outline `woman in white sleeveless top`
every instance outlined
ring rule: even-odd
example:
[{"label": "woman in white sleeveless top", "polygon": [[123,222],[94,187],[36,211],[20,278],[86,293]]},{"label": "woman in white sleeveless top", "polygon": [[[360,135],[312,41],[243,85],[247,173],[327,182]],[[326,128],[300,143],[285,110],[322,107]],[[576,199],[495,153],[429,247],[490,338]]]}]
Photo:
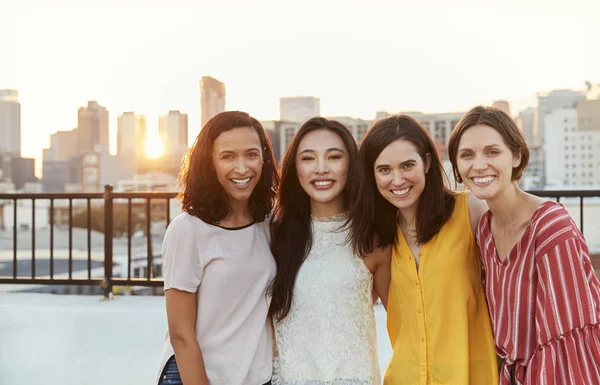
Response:
[{"label": "woman in white sleeveless top", "polygon": [[273,384],[294,385],[372,385],[381,383],[378,361],[373,301],[378,295],[386,305],[389,285],[390,249],[378,250],[369,255],[361,257],[354,254],[348,242],[348,229],[345,225],[349,191],[353,188],[353,173],[357,159],[357,144],[348,129],[338,122],[317,117],[309,120],[299,130],[287,150],[283,160],[281,183],[273,219],[272,249],[277,265],[277,275],[271,287],[272,300],[270,310],[275,327],[276,355],[274,362]]}]

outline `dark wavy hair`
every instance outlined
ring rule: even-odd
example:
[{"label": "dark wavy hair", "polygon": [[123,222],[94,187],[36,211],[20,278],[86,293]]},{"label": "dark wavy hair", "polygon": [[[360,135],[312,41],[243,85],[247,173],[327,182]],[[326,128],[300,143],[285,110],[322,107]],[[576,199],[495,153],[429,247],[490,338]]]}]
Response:
[{"label": "dark wavy hair", "polygon": [[350,193],[354,188],[355,179],[352,173],[355,168],[358,150],[356,142],[349,130],[341,123],[320,117],[314,117],[303,124],[295,135],[286,152],[282,162],[281,183],[277,196],[277,202],[272,220],[272,243],[271,247],[277,266],[277,273],[268,290],[272,297],[269,313],[275,320],[280,321],[286,317],[291,308],[294,286],[298,272],[312,246],[310,199],[300,184],[297,172],[296,157],[300,142],[306,134],[316,130],[328,130],[338,135],[344,143],[347,150],[348,162],[348,175],[345,187],[343,191],[344,207],[348,207]]},{"label": "dark wavy hair", "polygon": [[182,201],[182,210],[208,223],[217,223],[229,215],[230,209],[227,196],[215,173],[212,157],[214,143],[218,136],[225,132],[236,128],[247,127],[252,127],[258,134],[262,148],[263,164],[261,176],[249,199],[249,206],[253,219],[258,222],[263,222],[272,209],[279,179],[276,169],[271,142],[265,130],[260,122],[245,112],[237,111],[226,111],[216,115],[203,126],[194,143],[187,153],[178,178],[182,188],[177,197]]},{"label": "dark wavy hair", "polygon": [[404,115],[396,115],[378,121],[370,128],[362,142],[359,153],[357,187],[352,191],[348,222],[352,223],[350,234],[353,251],[359,255],[364,255],[373,251],[374,247],[383,247],[396,244],[398,240],[398,228],[399,210],[383,197],[377,189],[374,172],[374,163],[384,149],[396,140],[404,140],[413,143],[425,165],[429,154],[431,163],[425,178],[425,187],[419,199],[416,214],[416,229],[417,241],[422,244],[428,241],[437,234],[450,217],[454,209],[455,201],[454,193],[448,188],[448,179],[433,141],[427,130],[411,117]]}]

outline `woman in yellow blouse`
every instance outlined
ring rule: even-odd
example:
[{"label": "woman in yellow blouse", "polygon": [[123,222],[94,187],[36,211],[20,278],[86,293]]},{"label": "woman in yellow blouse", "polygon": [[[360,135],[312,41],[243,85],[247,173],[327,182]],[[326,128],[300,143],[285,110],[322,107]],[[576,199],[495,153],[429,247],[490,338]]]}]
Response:
[{"label": "woman in yellow blouse", "polygon": [[449,190],[444,183],[447,179],[432,139],[424,128],[416,121],[408,116],[400,115],[377,121],[362,141],[359,155],[358,186],[354,191],[350,212],[352,245],[355,251],[363,256],[375,247],[393,245],[391,280],[387,304],[388,318],[387,323],[393,354],[385,376],[384,384],[389,385],[490,385],[498,383],[498,369],[488,310],[483,289],[482,272],[473,231],[487,206],[466,192],[455,193]]}]

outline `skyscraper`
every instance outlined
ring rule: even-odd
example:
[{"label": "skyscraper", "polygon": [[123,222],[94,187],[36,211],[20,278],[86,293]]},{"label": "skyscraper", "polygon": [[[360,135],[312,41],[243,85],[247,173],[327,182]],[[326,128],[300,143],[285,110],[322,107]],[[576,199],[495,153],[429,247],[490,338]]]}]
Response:
[{"label": "skyscraper", "polygon": [[177,111],[172,110],[167,114],[159,117],[159,133],[164,147],[164,151],[167,156],[173,155],[178,157],[184,154],[188,147],[188,115]]},{"label": "skyscraper", "polygon": [[305,96],[299,96],[295,97],[280,97],[280,120],[293,121],[303,123],[313,117],[320,115],[320,98]]},{"label": "skyscraper", "polygon": [[12,155],[21,156],[21,106],[18,99],[18,91],[14,90],[0,90],[0,153],[7,153]]},{"label": "skyscraper", "polygon": [[225,110],[226,93],[225,84],[211,77],[205,76],[200,79],[201,119],[201,127],[203,127],[206,122],[215,115]]},{"label": "skyscraper", "polygon": [[87,107],[81,107],[78,111],[78,146],[80,152],[85,152],[100,151],[104,150],[108,151],[109,145],[109,114],[106,108],[100,105],[95,101],[89,101]]},{"label": "skyscraper", "polygon": [[146,117],[143,115],[137,115],[132,112],[125,112],[118,117],[117,126],[117,154],[122,154],[128,152],[137,156],[141,156],[145,153],[146,135]]}]

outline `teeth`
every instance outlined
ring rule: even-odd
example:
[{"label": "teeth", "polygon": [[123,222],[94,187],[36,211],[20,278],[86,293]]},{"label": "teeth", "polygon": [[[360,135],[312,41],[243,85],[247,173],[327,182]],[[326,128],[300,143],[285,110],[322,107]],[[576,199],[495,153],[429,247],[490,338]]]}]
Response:
[{"label": "teeth", "polygon": [[317,186],[328,186],[332,184],[334,182],[330,180],[331,181],[318,181],[312,182]]},{"label": "teeth", "polygon": [[233,182],[239,185],[243,185],[248,183],[250,179],[250,177],[243,179],[232,179]]},{"label": "teeth", "polygon": [[402,190],[392,190],[392,192],[394,195],[401,196],[407,194],[410,190],[411,187],[409,187]]},{"label": "teeth", "polygon": [[491,182],[495,177],[493,176],[487,176],[485,177],[477,177],[473,178],[474,182],[476,183],[483,184]]}]

